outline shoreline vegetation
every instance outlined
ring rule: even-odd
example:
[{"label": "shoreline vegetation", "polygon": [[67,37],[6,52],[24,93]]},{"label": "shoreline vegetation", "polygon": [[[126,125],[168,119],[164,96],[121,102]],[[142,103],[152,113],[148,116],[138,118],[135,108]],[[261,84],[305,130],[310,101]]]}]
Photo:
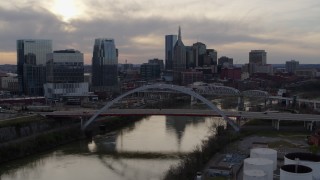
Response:
[{"label": "shoreline vegetation", "polygon": [[230,143],[240,139],[241,135],[231,130],[225,129],[223,126],[213,127],[213,131],[217,133],[213,133],[207,140],[203,140],[201,145],[196,147],[194,151],[183,157],[178,165],[170,167],[163,180],[174,180],[178,179],[193,180],[196,175],[198,171],[202,171],[203,167],[207,164],[214,155],[220,151]]},{"label": "shoreline vegetation", "polygon": [[[217,127],[212,127],[213,131],[215,129],[216,134],[213,133],[207,140],[203,140],[201,145],[196,147],[192,152],[187,155],[182,157],[180,163],[175,166],[171,166],[167,173],[166,173],[163,180],[173,180],[180,179],[193,180],[196,176],[197,172],[202,172],[203,168],[205,167],[212,157],[219,153],[223,151],[229,146],[236,142],[240,142],[245,138],[253,136],[286,138],[303,140],[310,133],[302,130],[298,131],[287,130],[283,131],[279,131],[267,129],[268,130],[253,129],[249,128],[241,131],[237,133],[232,130],[228,128],[226,130],[222,125]],[[288,142],[283,140],[279,140],[270,143],[270,148],[288,147],[298,148],[302,148],[297,145]],[[288,127],[301,127],[299,123],[291,125],[288,125]],[[260,127],[265,126],[263,123]],[[256,125],[256,122],[251,123]],[[247,124],[249,125],[244,126],[251,126],[251,124]],[[306,146],[304,149],[308,149]]]},{"label": "shoreline vegetation", "polygon": [[[13,160],[36,154],[45,152],[53,149],[59,146],[63,145],[82,139],[86,138],[85,133],[81,130],[79,122],[72,122],[72,124],[64,124],[64,123],[59,126],[55,125],[53,129],[48,130],[34,131],[33,123],[38,123],[37,126],[41,125],[47,127],[49,123],[61,123],[60,120],[49,120],[45,118],[41,118],[37,117],[33,118],[28,117],[27,119],[20,118],[9,123],[2,124],[1,128],[10,128],[14,130],[14,132],[10,131],[10,133],[19,134],[15,139],[5,141],[1,142],[0,147],[0,164]],[[103,131],[99,130],[97,125],[90,130],[92,134],[105,133],[117,130],[123,127],[128,126],[141,119],[141,117],[111,117],[100,120],[102,121],[98,123],[106,127]],[[27,126],[29,128],[33,130],[28,130],[28,136],[21,136],[20,133],[21,129],[25,130]]]}]

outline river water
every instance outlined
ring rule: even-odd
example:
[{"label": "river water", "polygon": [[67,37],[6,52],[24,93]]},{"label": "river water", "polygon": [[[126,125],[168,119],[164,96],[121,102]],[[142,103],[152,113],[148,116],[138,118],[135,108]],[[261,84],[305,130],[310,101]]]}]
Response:
[{"label": "river water", "polygon": [[142,119],[134,124],[119,131],[106,134],[95,137],[92,141],[85,140],[72,143],[43,154],[25,158],[5,164],[0,167],[0,180],[101,180],[153,180],[162,179],[165,174],[171,166],[179,164],[179,158],[178,154],[182,154],[190,152],[205,139],[214,132],[212,126],[224,124],[223,119],[216,117],[195,117],[151,116]]}]

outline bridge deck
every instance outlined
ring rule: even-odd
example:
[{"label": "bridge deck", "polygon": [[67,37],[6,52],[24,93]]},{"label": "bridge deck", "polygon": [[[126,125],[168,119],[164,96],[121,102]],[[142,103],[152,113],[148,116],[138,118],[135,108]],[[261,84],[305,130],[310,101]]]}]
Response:
[{"label": "bridge deck", "polygon": [[[109,109],[99,116],[125,116],[148,115],[158,115],[179,116],[221,116],[211,110],[189,109]],[[299,114],[287,113],[265,112],[247,112],[241,111],[243,112],[233,111],[224,111],[225,115],[229,117],[238,117],[252,119],[264,119],[281,120],[304,121],[320,121],[320,115],[310,114]],[[40,113],[43,115],[50,117],[82,117],[87,116],[85,117],[90,117],[97,111],[93,110],[79,110],[75,111],[58,111],[47,113]]]}]

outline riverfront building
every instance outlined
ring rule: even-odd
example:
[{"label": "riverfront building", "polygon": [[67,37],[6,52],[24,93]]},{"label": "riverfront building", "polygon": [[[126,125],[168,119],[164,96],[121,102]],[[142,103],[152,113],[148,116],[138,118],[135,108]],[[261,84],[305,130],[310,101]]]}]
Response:
[{"label": "riverfront building", "polygon": [[62,50],[55,51],[47,56],[48,59],[46,67],[47,71],[46,75],[47,77],[47,82],[44,86],[45,92],[45,97],[48,99],[52,99],[59,100],[64,96],[77,95],[81,95],[88,94],[88,83],[84,82],[84,62],[83,53],[72,49]]},{"label": "riverfront building", "polygon": [[46,58],[47,54],[52,52],[52,40],[28,39],[23,39],[21,40],[17,40],[17,70],[19,86],[19,90],[20,94],[36,96],[34,95],[43,95],[43,85],[45,82],[45,72]]},{"label": "riverfront building", "polygon": [[95,39],[94,48],[93,47],[92,68],[92,85],[94,90],[109,90],[114,88],[117,87],[118,83],[118,51],[116,48],[114,40],[112,39],[98,38],[100,39]]}]

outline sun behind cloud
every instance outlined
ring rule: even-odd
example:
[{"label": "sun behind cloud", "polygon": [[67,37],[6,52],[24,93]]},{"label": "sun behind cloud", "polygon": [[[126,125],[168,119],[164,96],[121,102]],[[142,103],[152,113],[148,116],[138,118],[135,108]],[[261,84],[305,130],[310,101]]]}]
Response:
[{"label": "sun behind cloud", "polygon": [[77,2],[76,0],[54,0],[52,3],[52,8],[48,8],[51,12],[62,18],[60,19],[65,22],[68,22],[73,19],[77,17],[81,14],[81,7]]}]

